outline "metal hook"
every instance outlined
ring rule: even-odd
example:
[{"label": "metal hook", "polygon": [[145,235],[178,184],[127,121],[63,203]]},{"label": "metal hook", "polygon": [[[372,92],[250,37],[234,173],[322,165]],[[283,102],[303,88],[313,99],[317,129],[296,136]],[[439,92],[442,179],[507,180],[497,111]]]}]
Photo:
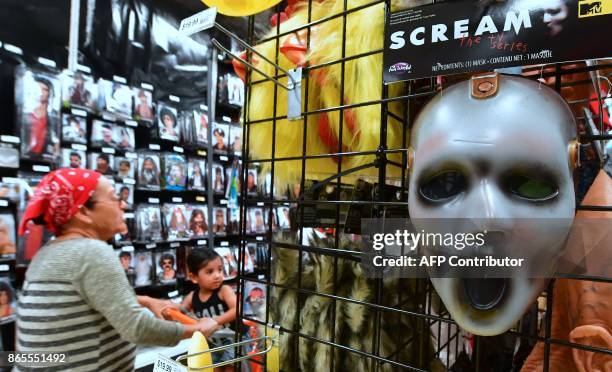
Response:
[{"label": "metal hook", "polygon": [[[286,74],[293,83],[294,85],[298,83],[293,79],[293,78],[288,71],[284,69],[269,59],[264,55],[258,52],[258,51],[243,40],[219,24],[215,22],[214,25],[217,29],[224,33],[231,38],[235,39],[237,41],[244,47],[257,55],[267,62],[274,66],[277,69]],[[267,77],[267,75],[261,74]]]},{"label": "metal hook", "polygon": [[233,57],[235,59],[249,67],[273,82],[277,85],[284,89],[288,91],[293,90],[287,86],[276,79],[268,75],[260,70],[250,63],[242,59],[230,51],[222,45],[215,39],[213,38],[211,41],[214,46]]}]

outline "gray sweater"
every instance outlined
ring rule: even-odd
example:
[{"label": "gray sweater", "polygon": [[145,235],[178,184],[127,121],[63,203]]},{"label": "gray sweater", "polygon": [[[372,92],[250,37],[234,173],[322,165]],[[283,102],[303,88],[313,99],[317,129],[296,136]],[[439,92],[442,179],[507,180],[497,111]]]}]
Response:
[{"label": "gray sweater", "polygon": [[[175,345],[181,338],[185,327],[179,324],[158,319],[138,304],[136,296],[128,281],[117,256],[111,247],[101,241],[83,238],[49,243],[38,252],[28,268],[22,294],[17,305],[17,328],[16,349],[23,352],[42,351],[68,354],[66,362],[54,368],[44,367],[32,369],[38,371],[68,370],[73,371],[120,371],[133,369],[136,344],[143,344],[164,346]],[[28,367],[15,370],[30,370]]]}]

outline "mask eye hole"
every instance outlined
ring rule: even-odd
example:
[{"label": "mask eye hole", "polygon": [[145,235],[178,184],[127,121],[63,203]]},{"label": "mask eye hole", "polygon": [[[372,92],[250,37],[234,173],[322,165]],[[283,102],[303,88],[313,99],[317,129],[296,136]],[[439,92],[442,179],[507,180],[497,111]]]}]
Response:
[{"label": "mask eye hole", "polygon": [[549,182],[524,175],[513,175],[508,178],[508,187],[510,192],[518,197],[532,201],[544,201],[552,199],[558,195],[558,188]]},{"label": "mask eye hole", "polygon": [[463,192],[467,189],[467,181],[464,175],[458,171],[452,170],[450,171],[445,171],[437,174],[429,179],[421,185],[420,190],[421,195],[428,200],[436,202],[452,198]]}]

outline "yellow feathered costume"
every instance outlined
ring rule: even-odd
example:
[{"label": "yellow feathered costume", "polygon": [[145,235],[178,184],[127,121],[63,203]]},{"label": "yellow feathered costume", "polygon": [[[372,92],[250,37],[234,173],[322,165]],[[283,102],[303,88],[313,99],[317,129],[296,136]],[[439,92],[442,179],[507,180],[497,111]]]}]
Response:
[{"label": "yellow feathered costume", "polygon": [[[254,71],[251,76],[250,100],[247,106],[248,123],[244,130],[249,132],[250,159],[261,159],[299,157],[303,155],[304,120],[290,121],[286,119],[277,120],[275,145],[272,140],[273,117],[287,116],[287,92]],[[382,98],[382,52],[345,61],[344,90],[341,86],[342,63],[334,63],[310,70],[308,85],[304,77],[302,84],[302,102],[306,102],[306,89],[308,89],[308,111],[377,101]],[[344,152],[376,151],[379,145],[382,108],[380,104],[372,104],[343,110],[344,114],[339,110],[306,116],[306,156]],[[346,41],[344,47],[344,58],[383,49],[384,4],[380,3],[346,15]],[[343,17],[339,16],[310,28],[310,46],[303,56],[304,66],[315,66],[340,60],[343,56]],[[291,51],[283,54],[282,46],[296,40],[306,45],[307,30],[305,29],[256,46],[256,50],[274,62],[278,50],[278,64],[286,70],[296,68],[295,57],[291,62]],[[308,159],[305,164],[307,178],[320,180],[338,172],[339,157]],[[275,185],[280,186],[299,181],[301,177],[302,160],[275,161]],[[344,0],[332,0],[320,1],[313,0],[310,23],[343,12]],[[295,30],[308,23],[308,1],[294,3],[294,10],[289,18],[280,25],[280,33]],[[402,142],[402,123],[389,116],[387,130],[387,149],[405,148],[406,144]],[[343,171],[375,160],[375,155],[343,156],[340,163]],[[378,170],[373,167],[343,178],[344,182],[378,175]],[[255,66],[270,76],[276,76],[275,67],[254,55]],[[403,103],[394,102],[389,104],[388,109],[399,117],[403,117]],[[401,84],[389,85],[389,97],[399,96],[403,88]],[[372,0],[348,0],[348,10],[367,4]],[[395,166],[387,166],[388,177],[398,176],[402,170]],[[401,153],[387,155],[389,159],[401,163]],[[264,175],[271,167],[271,162],[262,162]],[[277,34],[275,27],[264,39]],[[287,85],[287,77],[282,77],[280,81]],[[341,118],[343,130],[339,135]]]}]

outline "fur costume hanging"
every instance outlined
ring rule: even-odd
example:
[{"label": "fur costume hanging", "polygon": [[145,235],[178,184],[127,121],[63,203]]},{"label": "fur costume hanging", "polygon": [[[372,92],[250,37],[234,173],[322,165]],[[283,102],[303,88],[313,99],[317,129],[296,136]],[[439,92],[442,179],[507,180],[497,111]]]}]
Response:
[{"label": "fur costume hanging", "polygon": [[[271,298],[271,321],[286,328],[326,341],[332,341],[368,353],[373,353],[376,318],[376,311],[368,306],[345,301],[334,301],[325,297],[317,295],[301,295],[299,303],[296,290],[273,287]],[[379,355],[409,365],[427,364],[421,366],[432,371],[444,370],[439,361],[419,361],[419,351],[432,358],[433,350],[429,329],[423,320],[392,312],[381,311],[381,318]],[[301,371],[329,371],[332,364],[332,352],[335,370],[365,371],[373,369],[373,360],[355,353],[332,347],[320,342],[312,341],[286,333],[281,341],[281,369],[294,370],[296,359]],[[336,277],[336,295],[370,303],[375,301],[376,280],[366,278],[359,263],[338,258]],[[303,253],[301,287],[307,290],[334,295],[334,257],[313,253]],[[384,305],[414,312],[421,306],[415,296],[417,283],[424,279],[384,279],[382,292]],[[293,288],[298,287],[298,251],[273,246],[272,283]],[[320,238],[313,236],[308,245],[319,247],[334,247],[334,238]],[[338,249],[359,251],[359,244],[342,238]],[[295,243],[295,237],[289,234],[275,236],[275,242]],[[380,371],[395,371],[398,367],[388,363],[380,364]],[[294,343],[299,341],[299,355],[294,355]],[[297,316],[297,306],[301,307],[299,320]],[[336,328],[332,329],[334,311]]]},{"label": "fur costume hanging", "polygon": [[[310,48],[306,51],[308,31],[304,29],[280,38],[279,42],[272,40],[256,46],[256,50],[274,61],[279,48],[278,64],[285,69],[291,69],[299,65],[314,66],[329,63],[323,67],[310,70],[308,84],[302,79],[302,102],[308,94],[308,111],[376,101],[382,99],[382,52],[344,61],[344,86],[342,86],[342,63],[331,63],[345,58],[383,49],[384,3],[379,3],[346,15],[346,40],[343,47],[344,17],[338,17],[324,22],[310,28]],[[250,155],[254,159],[301,157],[303,147],[304,121],[276,120],[275,146],[272,142],[272,117],[287,116],[287,92],[253,70],[251,77],[250,98],[247,107],[248,121],[262,121],[248,125]],[[356,151],[374,151],[379,147],[382,109],[380,103],[346,109],[342,112],[334,110],[306,117],[306,155],[314,155]],[[312,179],[322,179],[338,172],[338,160],[344,170],[375,161],[374,155],[361,155],[330,158],[319,158],[306,161],[306,176]],[[302,169],[301,160],[275,162],[275,182],[278,186],[299,181]],[[344,0],[314,0],[310,10],[312,22],[343,12]],[[308,0],[294,3],[289,18],[280,24],[280,33],[293,30],[308,23]],[[403,124],[388,115],[387,124],[387,148],[391,149],[407,147],[402,141]],[[275,76],[275,67],[254,55],[252,62],[261,70],[270,76]],[[389,111],[401,118],[404,114],[403,102],[392,102],[388,104]],[[401,84],[389,85],[389,97],[399,96],[403,88]],[[358,172],[361,178],[378,175],[378,170],[373,167]],[[368,4],[370,0],[348,0],[348,9]],[[387,169],[388,177],[399,176],[401,169],[390,165]],[[388,154],[390,160],[401,163],[401,154]],[[245,74],[238,63],[234,63],[239,75]],[[269,162],[262,163],[264,173],[271,167]],[[263,37],[276,36],[276,28]],[[282,77],[280,81],[287,85],[287,77]]]}]

